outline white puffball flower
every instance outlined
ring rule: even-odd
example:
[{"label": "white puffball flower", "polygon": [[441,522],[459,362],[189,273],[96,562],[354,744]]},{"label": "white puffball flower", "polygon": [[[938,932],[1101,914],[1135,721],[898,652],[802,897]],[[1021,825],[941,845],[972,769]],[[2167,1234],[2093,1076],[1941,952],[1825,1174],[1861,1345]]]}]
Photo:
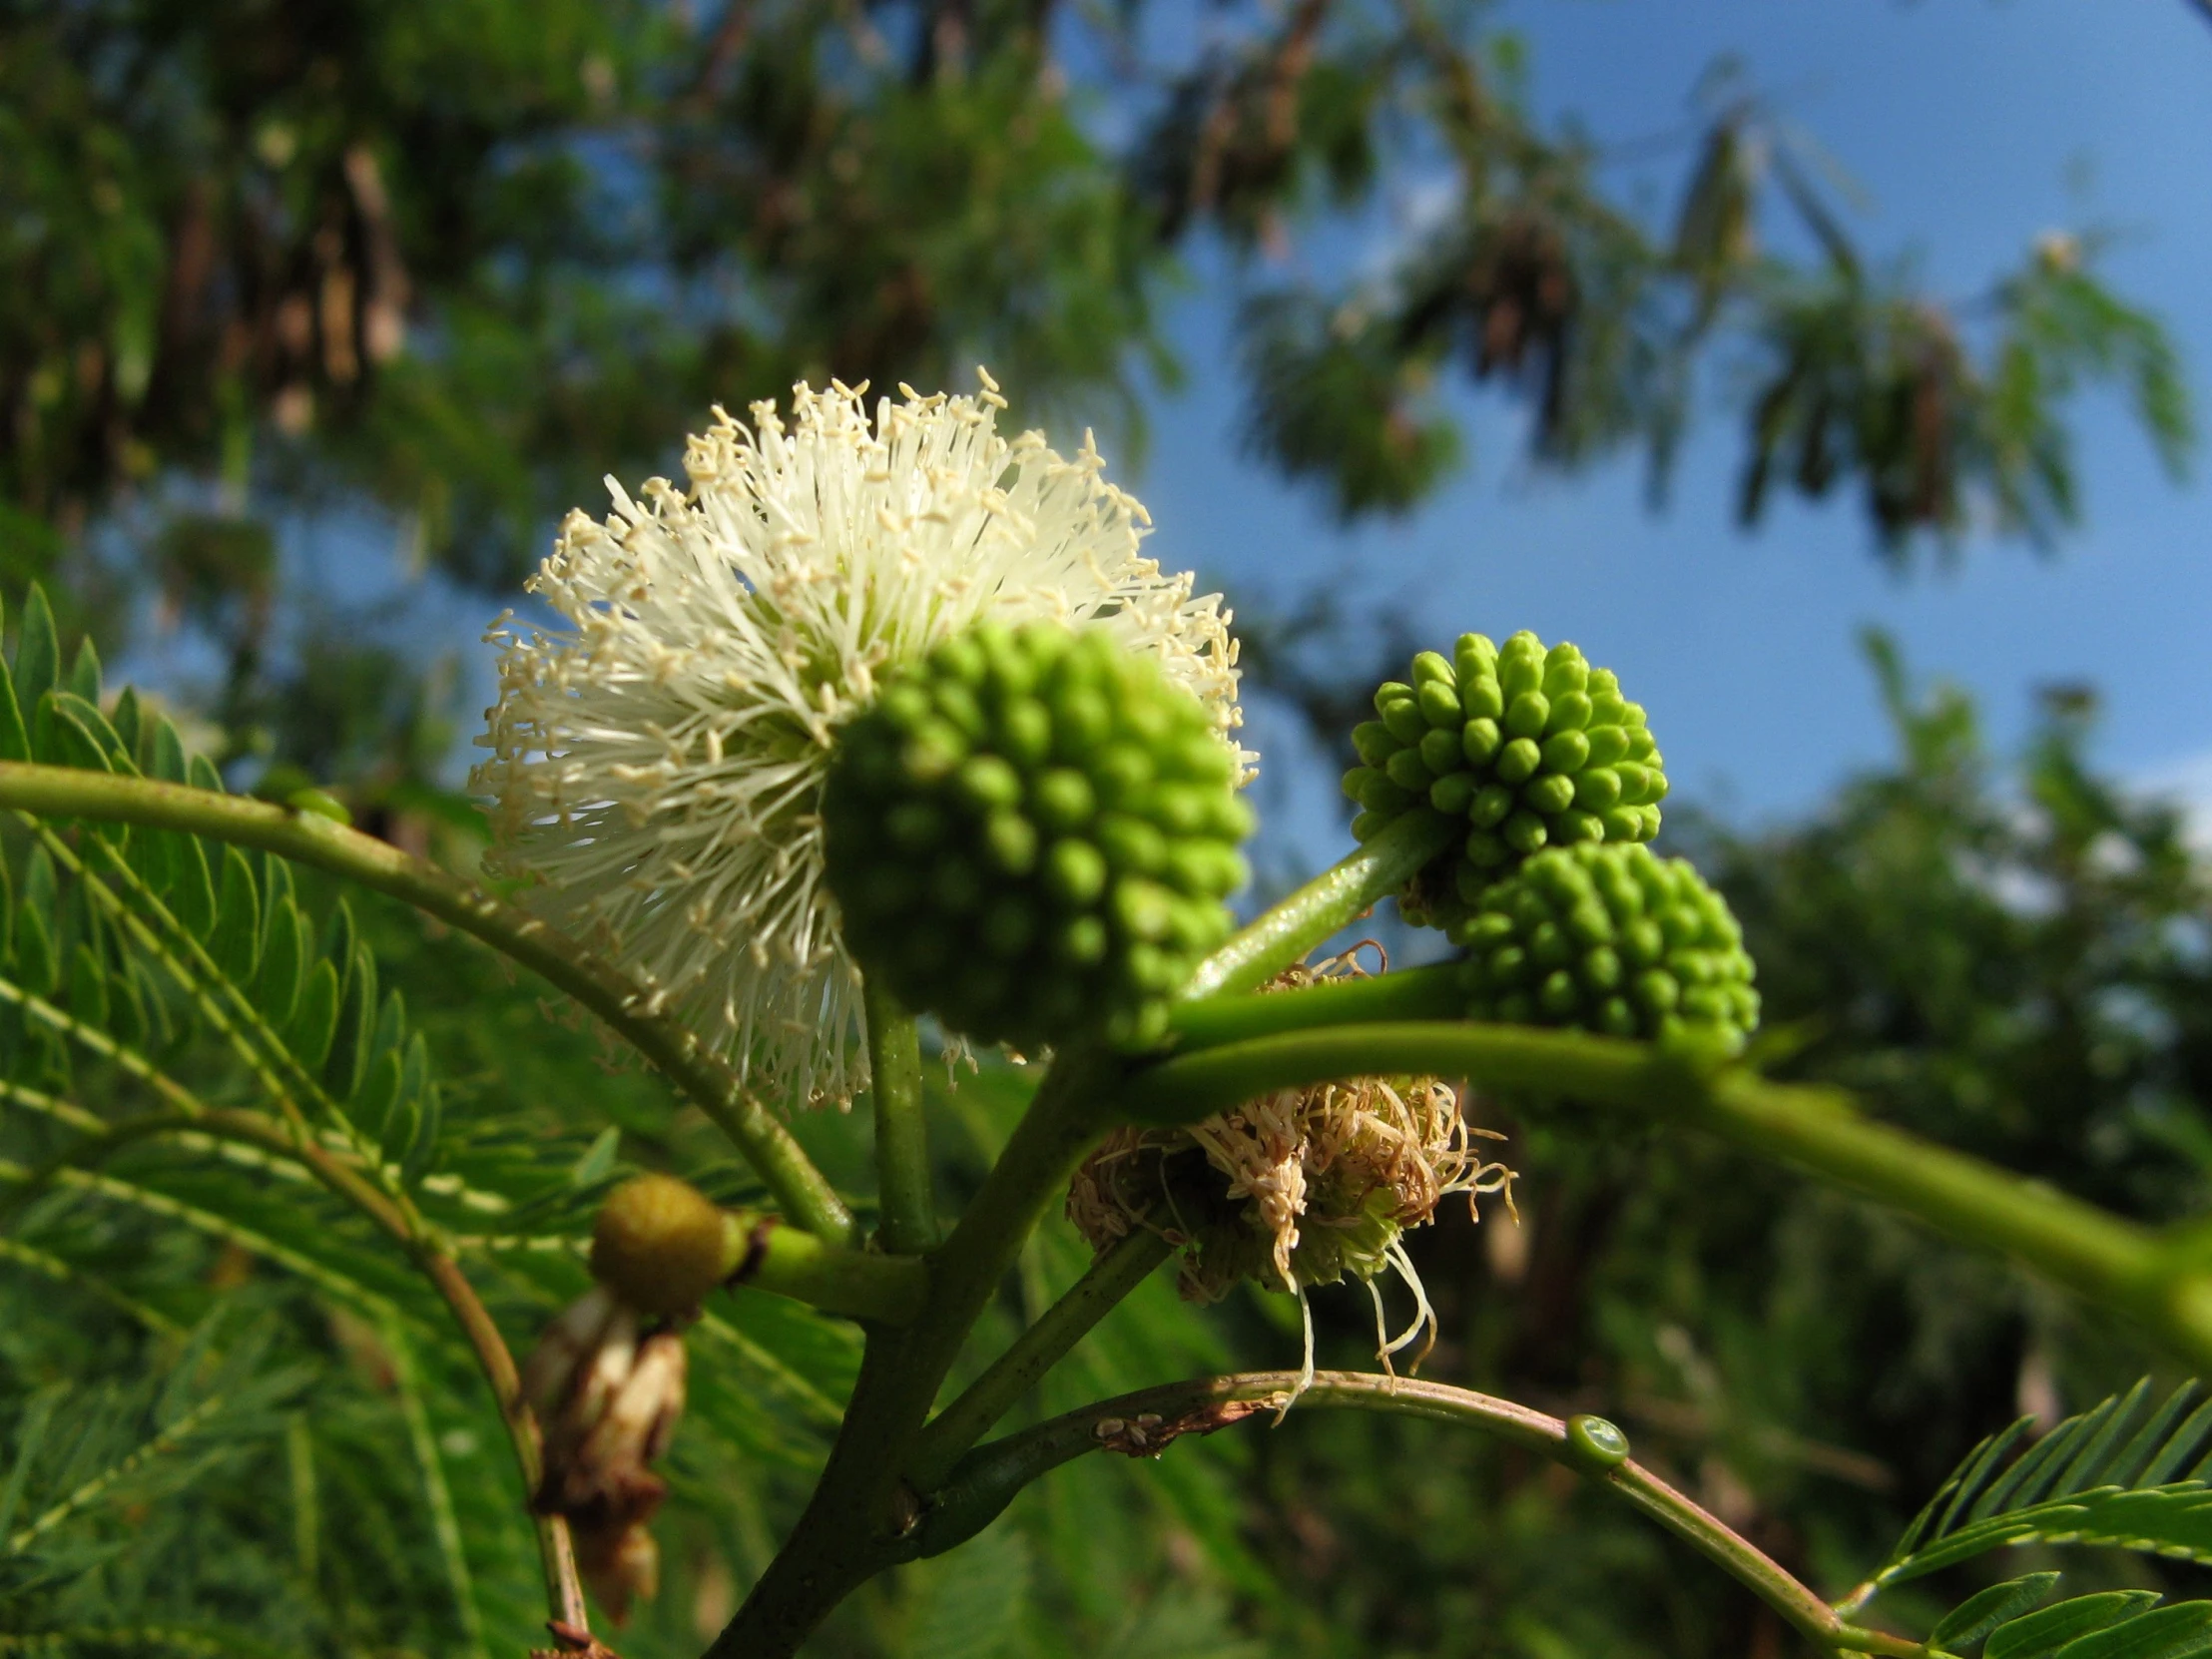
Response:
[{"label": "white puffball flower", "polygon": [[871,424],[859,388],[795,386],[790,427],[770,401],[753,404],[751,427],[724,413],[686,448],[687,491],[656,477],[633,498],[610,477],[615,512],[603,522],[572,512],[530,586],[567,624],[539,630],[502,615],[486,638],[499,647],[500,691],[471,786],[494,801],[494,869],[534,879],[523,901],[618,958],[646,987],[649,1008],[679,1015],[756,1085],[803,1101],[845,1101],[867,1081],[859,980],[825,881],[820,796],[839,725],[870,703],[885,675],[978,620],[1105,628],[1197,695],[1227,745],[1239,726],[1237,648],[1218,594],[1195,598],[1190,574],[1166,574],[1138,549],[1151,521],[1142,504],[1107,481],[1091,438],[1069,459],[1030,431],[1008,441],[994,427],[1003,400],[986,373],[979,395],[881,398]]}]

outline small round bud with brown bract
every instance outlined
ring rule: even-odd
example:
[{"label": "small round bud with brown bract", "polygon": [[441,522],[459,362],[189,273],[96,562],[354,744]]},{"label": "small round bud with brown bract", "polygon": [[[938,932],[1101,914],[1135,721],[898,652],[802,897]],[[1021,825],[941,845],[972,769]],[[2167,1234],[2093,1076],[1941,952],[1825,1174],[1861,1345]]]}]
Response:
[{"label": "small round bud with brown bract", "polygon": [[[1244,1279],[1275,1292],[1297,1294],[1350,1277],[1371,1283],[1386,1269],[1398,1272],[1415,1294],[1420,1314],[1402,1337],[1381,1343],[1383,1360],[1434,1324],[1400,1239],[1404,1230],[1427,1224],[1443,1197],[1464,1193],[1474,1214],[1478,1195],[1503,1194],[1510,1208],[1510,1170],[1485,1159],[1475,1141],[1500,1137],[1465,1123],[1454,1090],[1434,1077],[1376,1077],[1283,1090],[1179,1129],[1117,1129],[1076,1173],[1067,1202],[1067,1216],[1099,1252],[1139,1226],[1160,1234],[1184,1253],[1179,1287],[1188,1301],[1216,1302]],[[1365,976],[1351,953],[1281,975],[1268,989],[1290,992],[1326,979]]]},{"label": "small round bud with brown bract", "polygon": [[731,1271],[728,1235],[723,1212],[688,1183],[667,1175],[646,1173],[619,1186],[605,1199],[594,1229],[591,1259],[592,1273],[630,1307],[648,1315],[677,1318],[695,1313],[703,1300]]}]

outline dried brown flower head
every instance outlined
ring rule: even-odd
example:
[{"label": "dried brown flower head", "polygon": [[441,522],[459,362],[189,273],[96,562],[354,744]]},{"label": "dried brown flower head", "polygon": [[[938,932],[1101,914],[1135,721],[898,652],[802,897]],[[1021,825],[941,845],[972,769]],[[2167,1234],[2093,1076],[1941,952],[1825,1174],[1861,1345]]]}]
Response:
[{"label": "dried brown flower head", "polygon": [[[1503,1163],[1485,1160],[1477,1141],[1503,1138],[1465,1123],[1454,1088],[1433,1077],[1375,1077],[1276,1092],[1180,1129],[1117,1129],[1083,1165],[1071,1184],[1066,1214],[1098,1251],[1143,1226],[1183,1251],[1180,1290],[1190,1301],[1217,1301],[1242,1280],[1303,1298],[1307,1289],[1353,1277],[1371,1285],[1386,1268],[1397,1272],[1414,1292],[1420,1313],[1398,1339],[1381,1338],[1383,1361],[1434,1324],[1401,1239],[1403,1231],[1429,1222],[1443,1197],[1465,1193],[1476,1220],[1480,1195],[1503,1195],[1510,1210],[1512,1173]],[[1271,983],[1269,990],[1301,989],[1326,979],[1367,976],[1356,958],[1365,945],[1319,963],[1294,967]]]},{"label": "dried brown flower head", "polygon": [[658,1550],[646,1527],[667,1494],[666,1482],[649,1467],[665,1453],[684,1408],[687,1366],[681,1334],[664,1322],[641,1327],[640,1315],[602,1286],[596,1286],[552,1323],[525,1364],[521,1378],[524,1396],[538,1415],[543,1431],[543,1474],[533,1502],[541,1512],[563,1514],[570,1523],[580,1573],[618,1623],[634,1599],[650,1599],[658,1589]]}]

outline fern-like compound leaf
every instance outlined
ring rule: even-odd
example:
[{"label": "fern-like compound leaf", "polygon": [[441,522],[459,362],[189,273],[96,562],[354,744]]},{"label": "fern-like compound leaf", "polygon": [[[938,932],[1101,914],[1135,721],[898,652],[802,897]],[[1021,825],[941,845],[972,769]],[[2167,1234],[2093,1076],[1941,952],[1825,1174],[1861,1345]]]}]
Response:
[{"label": "fern-like compound leaf", "polygon": [[2148,1380],[2059,1425],[2022,1452],[2033,1422],[2025,1418],[1979,1444],[1937,1491],[1874,1574],[1860,1600],[1884,1586],[1922,1576],[2003,1545],[2093,1543],[2199,1561],[2212,1561],[2212,1455],[2198,1457],[2212,1428],[2212,1400],[2200,1401],[2197,1383],[2187,1382],[2151,1410]]}]

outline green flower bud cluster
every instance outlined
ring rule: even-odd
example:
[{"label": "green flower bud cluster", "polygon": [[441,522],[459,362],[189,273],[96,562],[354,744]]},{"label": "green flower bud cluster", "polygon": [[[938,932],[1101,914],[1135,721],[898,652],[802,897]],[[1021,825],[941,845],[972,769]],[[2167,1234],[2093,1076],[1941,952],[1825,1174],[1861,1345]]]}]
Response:
[{"label": "green flower bud cluster", "polygon": [[934,1014],[961,1035],[1030,1049],[1097,1032],[1120,1047],[1149,1044],[1164,1034],[1169,997],[1231,928],[1223,900],[1248,878],[1238,845],[1252,830],[1251,811],[1236,795],[1238,763],[1195,697],[1103,630],[983,625],[951,638],[899,676],[840,735],[824,796],[828,879],[842,911],[844,938],[861,968],[909,1008]]},{"label": "green flower bud cluster", "polygon": [[1714,1033],[1734,1053],[1758,1022],[1760,1001],[1739,925],[1724,900],[1685,859],[1659,859],[1642,845],[1584,844],[1539,852],[1485,892],[1475,913],[1453,924],[1448,935],[1470,953],[1458,971],[1472,1018],[1579,1028],[1624,1037],[1655,1038],[1686,1030]]},{"label": "green flower bud cluster", "polygon": [[1498,647],[1479,633],[1460,636],[1451,658],[1425,651],[1411,661],[1410,683],[1386,682],[1375,695],[1379,719],[1358,726],[1352,736],[1363,765],[1344,776],[1344,792],[1362,808],[1352,829],[1363,843],[1403,814],[1425,806],[1468,823],[1465,838],[1420,875],[1399,901],[1408,920],[1444,926],[1469,913],[1488,886],[1546,845],[1648,841],[1657,833],[1667,781],[1641,706],[1624,701],[1613,673],[1591,668],[1573,644],[1546,647],[1532,632],[1521,631]]}]

